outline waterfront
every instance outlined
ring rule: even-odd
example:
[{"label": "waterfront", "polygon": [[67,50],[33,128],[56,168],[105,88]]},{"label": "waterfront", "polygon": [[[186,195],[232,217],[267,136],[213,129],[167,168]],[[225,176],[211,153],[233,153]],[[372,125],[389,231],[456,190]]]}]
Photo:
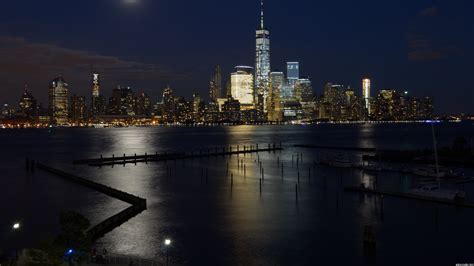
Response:
[{"label": "waterfront", "polygon": [[[111,252],[149,258],[163,257],[163,238],[173,238],[172,261],[178,264],[275,265],[327,263],[363,264],[362,250],[363,228],[365,224],[374,224],[377,234],[377,261],[384,264],[401,262],[412,263],[448,263],[472,261],[473,210],[456,208],[388,197],[384,199],[384,220],[380,214],[380,204],[376,205],[373,197],[362,197],[357,194],[343,192],[342,187],[348,185],[371,184],[375,177],[370,174],[361,175],[361,171],[318,166],[314,171],[311,162],[320,155],[316,150],[294,148],[293,144],[316,144],[399,149],[430,148],[432,143],[430,126],[426,124],[384,125],[257,126],[178,128],[64,129],[59,128],[35,130],[0,130],[3,145],[1,158],[3,162],[1,186],[10,188],[2,196],[3,208],[11,219],[21,219],[24,229],[16,241],[32,243],[40,237],[39,232],[54,231],[58,210],[62,208],[77,209],[95,224],[128,206],[124,203],[37,171],[28,175],[23,167],[26,156],[147,199],[149,209],[99,240],[97,245],[106,247]],[[267,152],[237,157],[246,165],[245,179],[236,156],[182,161],[96,168],[87,166],[72,166],[72,159],[94,158],[102,155],[183,151],[205,147],[265,144],[282,142],[284,151],[272,153]],[[439,145],[446,146],[457,136],[474,137],[474,130],[471,123],[443,123],[436,126]],[[379,187],[390,189],[406,189],[413,181],[410,176],[402,177],[398,174],[384,173],[378,177]],[[294,197],[298,170],[291,158],[303,152],[303,162],[299,165],[300,179],[298,202]],[[258,158],[265,169],[265,181],[260,195]],[[467,200],[474,201],[474,184],[466,184]],[[208,169],[208,183],[200,176],[203,169]],[[277,161],[279,156],[284,166],[283,179]],[[233,186],[226,172],[227,162],[233,177]],[[1,222],[2,227],[9,226],[10,219]],[[360,154],[352,153],[354,161]],[[308,168],[313,171],[308,179]],[[436,222],[436,211],[440,215]]]}]

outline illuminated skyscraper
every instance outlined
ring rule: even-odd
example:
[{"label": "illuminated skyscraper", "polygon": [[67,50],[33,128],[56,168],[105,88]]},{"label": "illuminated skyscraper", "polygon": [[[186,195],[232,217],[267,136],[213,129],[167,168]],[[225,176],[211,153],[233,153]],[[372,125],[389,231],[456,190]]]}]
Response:
[{"label": "illuminated skyscraper", "polygon": [[309,102],[313,101],[314,96],[313,94],[312,85],[311,81],[307,78],[301,78],[296,81],[295,86],[294,93],[295,91],[295,98],[300,102]]},{"label": "illuminated skyscraper", "polygon": [[92,97],[98,97],[100,94],[100,89],[99,74],[95,73],[93,75],[92,95]]},{"label": "illuminated skyscraper", "polygon": [[163,90],[162,104],[163,106],[163,118],[165,122],[174,122],[174,121],[176,117],[176,106],[175,99],[173,91],[169,86]]},{"label": "illuminated skyscraper", "polygon": [[220,65],[217,65],[215,69],[215,73],[210,82],[210,100],[213,102],[215,102],[217,98],[219,98],[221,97],[222,89],[222,73]]},{"label": "illuminated skyscraper", "polygon": [[299,63],[297,62],[287,62],[287,74],[288,84],[292,86],[294,86],[296,82],[299,78]]},{"label": "illuminated skyscraper", "polygon": [[90,112],[91,110],[91,115],[94,116],[101,115],[105,113],[106,106],[105,103],[105,98],[101,95],[100,94],[100,75],[96,73],[93,73],[92,78],[92,86],[91,103],[91,107]]},{"label": "illuminated skyscraper", "polygon": [[246,66],[236,66],[236,72],[231,74],[231,96],[235,99],[239,101],[243,105],[254,105],[254,81],[252,73],[252,67]]},{"label": "illuminated skyscraper", "polygon": [[61,77],[57,77],[51,81],[49,88],[49,108],[51,119],[51,123],[58,125],[63,125],[67,124],[68,120],[68,83]]},{"label": "illuminated skyscraper", "polygon": [[276,122],[282,121],[282,108],[281,103],[282,101],[281,96],[281,92],[282,88],[285,84],[285,77],[283,72],[271,72],[270,77],[269,96],[267,100],[267,117],[268,121],[278,121]]},{"label": "illuminated skyscraper", "polygon": [[266,99],[268,95],[269,84],[270,64],[270,35],[269,31],[265,28],[264,23],[264,5],[263,0],[261,0],[261,16],[260,25],[256,32],[256,55],[255,78],[255,82],[256,94],[263,96],[264,101],[263,105],[265,106]]},{"label": "illuminated skyscraper", "polygon": [[364,78],[362,82],[362,90],[363,98],[365,103],[365,107],[368,111],[369,115],[371,113],[370,104],[370,100],[371,80],[367,78]]}]

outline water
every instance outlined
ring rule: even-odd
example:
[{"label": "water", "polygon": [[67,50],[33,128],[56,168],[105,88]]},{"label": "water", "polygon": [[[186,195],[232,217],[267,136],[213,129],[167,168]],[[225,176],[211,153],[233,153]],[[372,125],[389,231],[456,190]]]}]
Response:
[{"label": "water", "polygon": [[[165,254],[163,243],[165,238],[173,239],[169,253],[172,263],[188,265],[263,265],[366,264],[362,245],[364,225],[374,225],[377,235],[377,264],[453,264],[457,262],[473,262],[474,210],[435,205],[428,203],[388,197],[384,198],[384,215],[382,220],[380,202],[371,197],[343,191],[344,186],[374,183],[375,176],[355,170],[343,170],[320,166],[312,169],[312,161],[323,154],[311,149],[294,148],[293,144],[313,144],[370,147],[385,149],[431,148],[431,126],[423,124],[389,124],[383,125],[256,126],[217,127],[201,128],[153,128],[0,130],[2,164],[0,184],[2,192],[1,244],[28,246],[56,231],[59,209],[74,209],[84,214],[94,225],[127,207],[125,203],[42,172],[27,173],[24,168],[26,156],[59,168],[147,199],[148,209],[97,241],[97,248],[106,247],[110,252],[160,260]],[[268,143],[283,143],[284,151],[227,157],[218,157],[163,163],[153,163],[99,168],[71,165],[72,160],[103,156],[189,150],[204,147],[247,145],[258,143],[265,148]],[[470,124],[437,124],[436,129],[439,146],[447,145],[457,136],[474,137],[474,127]],[[408,189],[417,179],[393,173],[383,173],[378,178],[379,187],[392,190]],[[262,162],[265,174],[261,194],[259,188],[260,171],[257,159]],[[469,200],[474,202],[474,184],[464,184]],[[18,219],[22,224],[21,232],[11,232],[10,227]],[[242,160],[246,167],[246,175],[239,169],[237,160]],[[296,153],[303,153],[303,162],[296,166]],[[277,162],[278,156],[284,166],[284,176]],[[208,183],[201,175],[201,171],[208,172]],[[298,201],[295,190],[299,170]],[[361,153],[351,153],[354,161]],[[171,168],[171,176],[167,177],[167,168]],[[231,188],[230,172],[234,176]],[[229,163],[229,175],[225,173]]]}]

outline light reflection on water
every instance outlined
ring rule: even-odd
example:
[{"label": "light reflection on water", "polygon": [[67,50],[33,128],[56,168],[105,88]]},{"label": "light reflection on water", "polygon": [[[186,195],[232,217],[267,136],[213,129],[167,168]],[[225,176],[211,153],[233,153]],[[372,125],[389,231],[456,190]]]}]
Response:
[{"label": "light reflection on water", "polygon": [[[442,231],[436,234],[433,228],[433,205],[388,198],[384,201],[385,217],[383,222],[380,218],[380,205],[376,205],[373,197],[342,192],[345,185],[373,184],[375,176],[355,170],[342,170],[325,167],[312,168],[312,161],[318,156],[315,150],[297,149],[292,146],[298,143],[386,148],[405,146],[430,146],[432,141],[425,135],[426,127],[419,126],[410,131],[400,128],[373,125],[359,126],[345,125],[309,127],[265,127],[247,126],[215,128],[146,128],[59,130],[50,133],[20,134],[20,139],[2,135],[11,141],[9,148],[12,157],[23,158],[26,151],[15,150],[20,142],[35,147],[29,154],[61,168],[147,199],[149,209],[108,234],[96,244],[113,252],[150,258],[161,258],[163,254],[163,238],[173,238],[172,260],[179,264],[197,264],[201,263],[234,265],[271,264],[314,264],[310,262],[338,261],[342,263],[361,264],[365,262],[361,256],[363,225],[374,224],[378,232],[380,261],[385,257],[396,258],[403,251],[415,261],[421,261],[425,256],[414,254],[415,248],[421,254],[443,248],[453,250],[447,246],[456,243],[457,250],[443,256],[450,262],[454,257],[469,258],[469,247],[463,245],[473,231],[466,221],[474,219],[470,210],[458,210],[464,221],[451,221],[452,208],[442,209]],[[246,165],[246,178],[236,156],[179,161],[96,168],[70,165],[72,159],[137,153],[194,150],[204,147],[247,145],[258,143],[264,147],[269,143],[281,141],[285,148],[283,152],[251,154],[237,157]],[[52,199],[63,198],[96,223],[127,205],[77,187],[80,192],[58,193],[53,192],[48,195]],[[404,176],[401,183],[398,175],[387,174],[378,177],[380,187],[398,189],[410,182]],[[1,182],[15,188],[18,164],[7,167],[6,176]],[[48,177],[47,181],[58,190],[75,189],[74,185]],[[448,142],[460,129],[440,129],[440,142]],[[265,176],[261,195],[259,188],[260,170],[257,161],[259,157],[264,168]],[[303,163],[297,167],[290,157],[303,152]],[[297,202],[295,190],[299,170],[300,178]],[[283,178],[277,160],[285,166]],[[200,171],[208,172],[208,181],[202,176]],[[46,174],[36,172],[35,181]],[[466,134],[472,134],[472,127],[466,127]],[[405,240],[402,246],[396,244],[400,240]],[[227,162],[230,174],[225,174]],[[171,176],[167,177],[167,169],[171,169]],[[230,172],[234,176],[231,188]],[[361,155],[356,153],[349,156],[355,158]],[[311,167],[311,177],[307,176]]]}]

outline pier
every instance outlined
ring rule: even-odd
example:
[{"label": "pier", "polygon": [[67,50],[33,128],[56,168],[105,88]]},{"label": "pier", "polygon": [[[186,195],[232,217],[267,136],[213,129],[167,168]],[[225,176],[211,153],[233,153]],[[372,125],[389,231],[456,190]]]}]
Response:
[{"label": "pier", "polygon": [[344,187],[344,191],[351,192],[357,192],[377,195],[388,196],[417,200],[429,202],[438,204],[449,205],[459,207],[470,208],[474,208],[474,204],[461,201],[453,201],[424,196],[407,193],[391,191],[387,191],[375,189],[366,188],[353,186]]},{"label": "pier", "polygon": [[37,162],[36,167],[39,169],[67,180],[92,189],[130,204],[133,205],[110,217],[89,229],[86,233],[91,240],[95,240],[101,237],[127,221],[143,211],[146,210],[146,199],[141,198],[131,194],[106,186],[81,177],[76,176],[51,167],[45,165]]},{"label": "pier", "polygon": [[297,144],[293,147],[304,148],[319,149],[334,150],[338,150],[355,151],[374,152],[376,151],[376,148],[366,147],[353,147],[335,146],[317,145],[301,144]]},{"label": "pier", "polygon": [[87,164],[90,166],[107,166],[131,164],[164,161],[181,160],[201,158],[224,156],[228,156],[253,153],[281,151],[282,150],[281,144],[278,146],[268,144],[267,148],[259,148],[259,146],[227,147],[210,149],[201,149],[195,152],[181,153],[150,154],[126,156],[127,155],[119,156],[105,157],[90,159],[75,160],[72,164]]}]

